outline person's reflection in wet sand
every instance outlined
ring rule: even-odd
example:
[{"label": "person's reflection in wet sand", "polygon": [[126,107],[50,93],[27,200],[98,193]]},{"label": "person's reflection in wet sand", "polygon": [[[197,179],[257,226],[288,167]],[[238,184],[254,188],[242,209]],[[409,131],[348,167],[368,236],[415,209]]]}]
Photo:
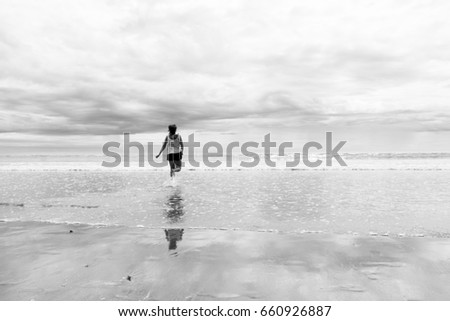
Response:
[{"label": "person's reflection in wet sand", "polygon": [[[176,223],[182,220],[184,213],[184,209],[183,198],[180,189],[176,187],[170,194],[166,203],[166,214],[168,221],[172,224]],[[177,242],[182,240],[184,229],[178,228],[173,228],[171,229],[165,229],[165,233],[166,239],[169,243],[169,251],[177,250]]]},{"label": "person's reflection in wet sand", "polygon": [[169,242],[169,250],[176,250],[177,248],[177,242],[182,240],[184,229],[165,229],[166,240]]},{"label": "person's reflection in wet sand", "polygon": [[165,213],[170,223],[175,223],[179,222],[182,218],[184,214],[184,200],[182,196],[181,191],[178,187],[170,193],[165,205],[166,205]]}]

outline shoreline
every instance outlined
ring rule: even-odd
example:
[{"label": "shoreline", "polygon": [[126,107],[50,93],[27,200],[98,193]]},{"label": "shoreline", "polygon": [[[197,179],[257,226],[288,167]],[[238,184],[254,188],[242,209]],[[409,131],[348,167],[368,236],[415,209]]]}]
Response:
[{"label": "shoreline", "polygon": [[[377,232],[369,231],[365,232],[349,231],[308,230],[304,229],[302,230],[286,231],[270,228],[257,228],[253,229],[247,228],[239,228],[215,226],[200,226],[166,225],[162,225],[153,227],[140,224],[132,226],[118,223],[106,223],[96,222],[90,223],[75,221],[44,220],[38,221],[31,220],[27,221],[19,219],[0,218],[0,224],[18,224],[31,225],[35,224],[40,225],[58,225],[85,228],[118,228],[154,231],[159,231],[172,228],[181,229],[189,231],[209,232],[220,231],[224,232],[261,233],[268,233],[289,236],[317,235],[341,237],[376,238],[409,239],[421,238],[428,239],[450,239],[450,233],[441,233],[435,232],[431,234],[418,233],[394,232]],[[22,208],[26,206],[12,204],[6,206]],[[71,207],[90,208],[91,206],[70,206],[63,207]],[[41,206],[45,208],[51,206]]]},{"label": "shoreline", "polygon": [[4,222],[0,223],[2,263],[0,270],[0,300],[243,300],[450,300],[450,289],[446,286],[450,280],[450,239],[430,237],[381,237],[315,233],[295,234],[232,230],[208,230],[173,228],[159,229],[118,226],[97,226],[78,224],[58,224],[34,222]]}]

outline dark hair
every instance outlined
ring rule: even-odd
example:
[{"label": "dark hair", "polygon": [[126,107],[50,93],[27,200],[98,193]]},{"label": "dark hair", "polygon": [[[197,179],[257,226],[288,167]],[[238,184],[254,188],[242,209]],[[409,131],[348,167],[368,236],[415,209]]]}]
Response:
[{"label": "dark hair", "polygon": [[171,135],[175,135],[175,134],[177,130],[177,126],[174,124],[171,125],[170,126],[169,124],[168,129]]}]

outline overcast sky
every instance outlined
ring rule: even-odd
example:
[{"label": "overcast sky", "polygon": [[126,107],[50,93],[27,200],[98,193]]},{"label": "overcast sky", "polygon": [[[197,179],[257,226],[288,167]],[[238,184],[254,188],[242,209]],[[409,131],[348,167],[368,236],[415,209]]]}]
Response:
[{"label": "overcast sky", "polygon": [[201,139],[254,139],[270,132],[278,140],[324,139],[326,131],[333,131],[337,140],[347,140],[346,151],[449,151],[450,127],[450,1],[394,1],[325,1],[277,0],[268,1],[198,0],[161,1],[139,0],[114,1],[98,0],[0,0],[0,152],[66,150],[100,152],[102,144],[124,132],[140,133],[142,138],[163,139],[168,123],[177,123],[183,136],[195,131]]}]

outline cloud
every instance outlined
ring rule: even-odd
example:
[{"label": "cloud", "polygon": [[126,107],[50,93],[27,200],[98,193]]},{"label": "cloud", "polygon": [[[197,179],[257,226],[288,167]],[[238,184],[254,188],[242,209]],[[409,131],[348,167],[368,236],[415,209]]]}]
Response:
[{"label": "cloud", "polygon": [[450,5],[447,1],[319,1],[230,1],[196,0],[175,1],[45,0],[40,1],[8,0],[0,3],[0,131],[40,135],[109,135],[130,131],[142,133],[164,131],[168,123],[176,122],[189,129],[207,128],[219,132],[237,132],[244,122],[256,128],[283,128],[301,125],[343,127],[370,124],[395,126],[409,131],[444,130],[449,100],[450,63],[447,58],[450,54],[450,23],[447,18]]}]

